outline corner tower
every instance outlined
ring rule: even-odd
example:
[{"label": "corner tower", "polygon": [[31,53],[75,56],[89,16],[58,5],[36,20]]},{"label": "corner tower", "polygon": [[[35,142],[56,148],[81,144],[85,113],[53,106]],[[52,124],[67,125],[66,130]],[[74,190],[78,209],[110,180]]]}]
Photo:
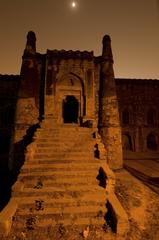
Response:
[{"label": "corner tower", "polygon": [[39,112],[39,87],[40,83],[38,69],[38,62],[36,50],[36,37],[34,32],[30,31],[29,31],[27,35],[27,40],[22,59],[22,63],[20,76],[21,76],[18,96],[17,103],[16,113],[15,124],[16,127],[15,132],[15,137],[14,141],[17,142],[21,140],[26,133],[26,130],[30,127],[38,122]]},{"label": "corner tower", "polygon": [[107,159],[109,166],[113,169],[118,169],[122,167],[123,158],[122,153],[121,135],[121,131],[119,117],[118,100],[117,102],[116,88],[114,76],[113,63],[113,58],[111,46],[111,40],[109,36],[106,34],[103,38],[103,48],[101,60],[100,86],[100,90],[99,95],[100,93],[99,102],[100,100],[99,117],[99,130],[106,148],[107,152]]}]

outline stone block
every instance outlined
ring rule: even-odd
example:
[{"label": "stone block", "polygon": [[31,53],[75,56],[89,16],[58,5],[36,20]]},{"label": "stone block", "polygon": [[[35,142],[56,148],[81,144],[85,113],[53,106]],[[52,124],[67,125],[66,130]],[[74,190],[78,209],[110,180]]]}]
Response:
[{"label": "stone block", "polygon": [[129,223],[127,214],[122,206],[119,201],[115,194],[112,192],[110,192],[108,198],[108,212],[110,209],[113,219],[114,224],[115,222],[115,230],[117,234],[117,236],[122,237],[124,240],[128,232],[129,228]]}]

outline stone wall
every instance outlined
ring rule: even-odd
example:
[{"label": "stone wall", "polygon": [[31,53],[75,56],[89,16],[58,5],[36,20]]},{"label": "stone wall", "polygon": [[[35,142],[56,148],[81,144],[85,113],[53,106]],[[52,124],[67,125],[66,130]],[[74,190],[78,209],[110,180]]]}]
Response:
[{"label": "stone wall", "polygon": [[123,142],[123,148],[126,150],[130,150],[138,152],[144,151],[159,150],[159,112],[158,108],[159,104],[159,80],[150,80],[128,79],[116,79],[117,93],[118,101],[119,105],[120,119],[122,128]]},{"label": "stone wall", "polygon": [[52,50],[48,50],[46,57],[46,72],[45,77],[46,81],[45,100],[45,119],[52,116],[57,119],[57,123],[63,123],[62,108],[63,103],[66,99],[67,96],[75,96],[79,103],[79,123],[81,119],[83,121],[90,119],[94,119],[94,63],[93,52],[70,51],[60,50],[62,51]]}]

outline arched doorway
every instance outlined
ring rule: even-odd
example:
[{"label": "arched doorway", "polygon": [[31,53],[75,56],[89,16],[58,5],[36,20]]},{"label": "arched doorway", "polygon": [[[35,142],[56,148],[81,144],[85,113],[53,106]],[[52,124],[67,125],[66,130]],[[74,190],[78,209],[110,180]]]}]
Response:
[{"label": "arched doorway", "polygon": [[80,123],[81,119],[85,116],[85,111],[86,103],[84,91],[83,81],[79,77],[72,73],[70,73],[60,77],[57,81],[55,87],[55,92],[54,107],[55,111],[54,115],[57,120],[57,123]]},{"label": "arched doorway", "polygon": [[147,148],[150,150],[157,150],[157,145],[156,136],[154,134],[150,133],[147,137]]},{"label": "arched doorway", "polygon": [[122,139],[123,150],[130,151],[134,150],[132,148],[132,143],[131,136],[127,133],[128,134],[123,134]]},{"label": "arched doorway", "polygon": [[79,113],[79,103],[77,99],[76,100],[75,96],[71,95],[69,96],[67,96],[65,100],[63,102],[63,115],[64,123],[78,123]]},{"label": "arched doorway", "polygon": [[147,113],[147,124],[151,126],[155,126],[156,115],[156,111],[153,109],[149,109],[149,111]]}]

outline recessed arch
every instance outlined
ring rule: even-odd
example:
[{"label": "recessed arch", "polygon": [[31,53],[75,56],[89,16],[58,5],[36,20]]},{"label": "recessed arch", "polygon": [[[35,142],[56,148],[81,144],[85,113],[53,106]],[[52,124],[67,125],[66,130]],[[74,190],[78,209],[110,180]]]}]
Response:
[{"label": "recessed arch", "polygon": [[156,122],[156,110],[152,108],[150,108],[149,110],[148,108],[147,115],[147,124],[151,126],[154,126]]},{"label": "recessed arch", "polygon": [[147,142],[147,149],[152,150],[157,150],[158,147],[157,138],[156,134],[152,133],[149,133],[147,136],[147,140],[146,138]]},{"label": "recessed arch", "polygon": [[[80,123],[82,118],[85,116],[86,110],[86,102],[84,86],[83,80],[77,75],[74,73],[70,72],[57,77],[56,81],[55,100],[57,116],[58,122],[63,123],[70,122]],[[78,121],[77,119],[78,116]]]},{"label": "recessed arch", "polygon": [[83,95],[85,94],[84,83],[80,76],[72,72],[68,72],[70,73],[67,73],[57,77],[55,84],[56,86],[57,87],[61,85],[64,86],[65,83],[68,87],[69,85],[71,86],[78,86],[82,88]]},{"label": "recessed arch", "polygon": [[132,151],[133,150],[132,145],[132,139],[130,134],[128,133],[124,133],[122,136],[122,144],[123,150]]}]

